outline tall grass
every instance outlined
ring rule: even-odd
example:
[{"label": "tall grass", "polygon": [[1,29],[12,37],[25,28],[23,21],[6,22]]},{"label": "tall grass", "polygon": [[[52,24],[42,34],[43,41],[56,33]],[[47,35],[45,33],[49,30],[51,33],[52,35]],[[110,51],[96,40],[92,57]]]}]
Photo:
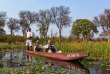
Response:
[{"label": "tall grass", "polygon": [[108,42],[90,42],[82,43],[84,42],[80,43],[64,43],[58,44],[56,43],[55,45],[58,50],[62,50],[64,52],[89,52],[90,54],[91,55],[87,58],[96,59],[109,59],[110,57],[110,43]]},{"label": "tall grass", "polygon": [[0,44],[0,50],[4,50],[15,49],[26,49],[26,46],[24,44],[20,45],[16,44]]}]

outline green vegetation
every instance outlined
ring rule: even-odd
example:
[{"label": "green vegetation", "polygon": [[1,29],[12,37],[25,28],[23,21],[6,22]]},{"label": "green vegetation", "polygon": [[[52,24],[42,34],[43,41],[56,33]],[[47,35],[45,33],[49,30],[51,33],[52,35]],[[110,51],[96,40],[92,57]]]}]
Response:
[{"label": "green vegetation", "polygon": [[86,39],[87,42],[87,38],[93,38],[94,34],[94,33],[98,33],[97,29],[97,25],[96,27],[92,22],[87,19],[77,19],[77,20],[73,22],[72,29],[71,31],[73,35],[77,36],[78,37],[82,36],[83,38],[83,43]]},{"label": "green vegetation", "polygon": [[57,45],[59,44],[55,44],[55,45],[58,50],[62,50],[64,52],[89,52],[90,53],[90,57],[89,55],[88,59],[102,59],[100,60],[104,59],[108,59],[109,61],[110,55],[109,51],[110,53],[110,43],[108,42],[89,42],[85,43],[81,42],[83,43],[79,43],[73,42],[75,43],[64,43]]},{"label": "green vegetation", "polygon": [[2,43],[0,45],[0,52],[2,50],[7,51],[11,49],[11,50],[16,49],[26,49],[26,47],[23,43],[23,45],[12,44]]}]

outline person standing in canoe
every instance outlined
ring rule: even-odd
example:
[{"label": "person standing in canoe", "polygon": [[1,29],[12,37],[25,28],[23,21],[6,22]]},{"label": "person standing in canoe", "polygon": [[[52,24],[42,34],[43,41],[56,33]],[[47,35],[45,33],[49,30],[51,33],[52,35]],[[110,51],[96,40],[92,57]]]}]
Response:
[{"label": "person standing in canoe", "polygon": [[41,52],[42,51],[41,47],[43,46],[41,46],[39,41],[37,40],[34,47],[34,51]]},{"label": "person standing in canoe", "polygon": [[42,47],[44,50],[45,48],[45,52],[52,53],[56,53],[57,50],[55,46],[53,45],[51,40],[48,40],[48,44]]},{"label": "person standing in canoe", "polygon": [[28,28],[27,33],[27,38],[26,42],[27,50],[29,50],[29,45],[31,49],[32,52],[32,44],[33,46],[32,41],[33,33],[31,32],[31,28]]}]

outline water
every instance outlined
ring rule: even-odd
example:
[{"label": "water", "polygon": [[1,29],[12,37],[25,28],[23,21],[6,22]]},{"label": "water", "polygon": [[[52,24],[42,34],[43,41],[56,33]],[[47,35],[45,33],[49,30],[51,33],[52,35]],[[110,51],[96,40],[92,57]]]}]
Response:
[{"label": "water", "polygon": [[15,51],[5,52],[0,52],[0,74],[5,74],[10,73],[10,74],[14,73],[18,73],[20,74],[24,73],[29,74],[51,74],[49,73],[54,74],[110,74],[110,63],[105,61],[99,61],[89,60],[85,59],[77,61],[70,61],[68,62],[64,61],[60,61],[49,59],[44,58],[40,56],[30,56],[25,54],[25,51],[19,51],[13,50]]}]

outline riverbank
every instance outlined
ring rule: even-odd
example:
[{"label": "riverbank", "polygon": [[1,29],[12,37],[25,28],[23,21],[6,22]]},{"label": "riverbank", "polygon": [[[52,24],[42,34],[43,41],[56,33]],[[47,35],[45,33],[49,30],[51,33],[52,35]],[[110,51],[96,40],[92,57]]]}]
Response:
[{"label": "riverbank", "polygon": [[4,43],[0,43],[0,51],[5,50],[3,51],[7,50],[20,49],[21,49],[25,50],[26,48],[27,47],[23,44],[12,44]]}]

